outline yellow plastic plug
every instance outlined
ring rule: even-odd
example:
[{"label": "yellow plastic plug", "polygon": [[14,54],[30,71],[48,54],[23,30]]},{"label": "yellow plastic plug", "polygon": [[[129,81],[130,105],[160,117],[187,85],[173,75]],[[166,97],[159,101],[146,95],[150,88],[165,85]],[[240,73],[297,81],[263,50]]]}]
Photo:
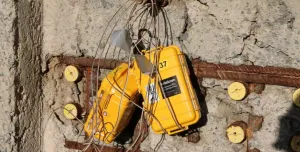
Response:
[{"label": "yellow plastic plug", "polygon": [[67,103],[64,107],[64,111],[63,109],[64,116],[68,119],[72,120],[76,118],[78,115],[78,111],[79,111],[76,105],[71,103],[68,104]]},{"label": "yellow plastic plug", "polygon": [[70,65],[66,67],[64,71],[64,76],[66,80],[70,82],[74,82],[78,80],[80,76],[79,69],[78,71],[77,67]]},{"label": "yellow plastic plug", "polygon": [[293,94],[293,101],[296,106],[300,107],[300,89],[297,89]]},{"label": "yellow plastic plug", "polygon": [[227,138],[228,138],[230,142],[237,144],[238,144],[244,141],[245,140],[247,135],[246,136],[247,125],[246,123],[242,121],[237,121],[239,122],[236,122],[232,124],[228,127],[226,131],[227,133]]},{"label": "yellow plastic plug", "polygon": [[248,92],[247,89],[246,85],[242,83],[238,82],[233,82],[233,84],[232,82],[228,88],[228,93],[231,99],[237,101],[243,100],[247,95]]}]

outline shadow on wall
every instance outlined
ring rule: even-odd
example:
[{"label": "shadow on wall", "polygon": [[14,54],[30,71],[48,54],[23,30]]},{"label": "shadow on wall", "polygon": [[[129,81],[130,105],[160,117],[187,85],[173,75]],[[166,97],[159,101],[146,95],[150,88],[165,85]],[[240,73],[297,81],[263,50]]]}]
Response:
[{"label": "shadow on wall", "polygon": [[200,107],[201,113],[201,118],[198,123],[190,127],[192,129],[194,127],[198,128],[203,126],[206,125],[207,121],[208,108],[207,107],[205,99],[206,95],[206,91],[205,87],[202,86],[202,78],[197,78],[194,71],[191,60],[186,56],[188,66],[190,73],[190,77],[192,85],[196,92]]},{"label": "shadow on wall", "polygon": [[296,134],[300,133],[300,108],[296,106],[293,104],[288,113],[280,118],[280,123],[279,134],[278,138],[276,142],[273,146],[277,149],[280,150],[284,150],[287,152],[291,152],[293,151],[290,145],[292,137]]},{"label": "shadow on wall", "polygon": [[187,131],[185,131],[179,134],[181,136],[185,136],[189,134],[193,134],[195,133],[200,134],[199,129],[199,128],[204,126],[206,125],[208,120],[207,118],[208,110],[205,99],[206,95],[206,89],[201,85],[202,83],[202,78],[197,78],[194,71],[191,60],[186,55],[186,59],[190,73],[190,76],[191,82],[197,96],[199,102],[201,114],[201,118],[200,119],[196,124],[189,126],[189,130]]},{"label": "shadow on wall", "polygon": [[[128,142],[128,143],[132,143],[133,141],[133,137],[135,129],[141,117],[142,111],[141,109],[137,108],[135,108],[135,110],[129,122],[129,123],[121,133],[117,136],[116,141],[119,145],[119,146],[122,145],[121,147]],[[139,106],[143,107],[142,106],[143,99],[141,95],[137,98],[139,98],[139,102],[138,100]]]}]

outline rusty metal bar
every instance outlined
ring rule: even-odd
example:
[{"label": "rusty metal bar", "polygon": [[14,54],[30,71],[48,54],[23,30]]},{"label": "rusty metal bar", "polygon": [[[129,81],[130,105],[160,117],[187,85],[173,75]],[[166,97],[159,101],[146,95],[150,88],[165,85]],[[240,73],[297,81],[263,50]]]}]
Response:
[{"label": "rusty metal bar", "polygon": [[[143,117],[145,116],[141,116],[141,117],[136,127],[135,128],[134,132],[133,141],[134,141],[138,140],[137,141],[134,146],[133,145],[132,151],[138,151],[140,148],[141,143],[145,140],[149,133],[148,130],[147,120]],[[141,134],[139,138],[140,139],[137,139],[139,135],[140,131],[140,126],[141,128]]]},{"label": "rusty metal bar", "polygon": [[97,68],[99,64],[100,69],[113,69],[117,66],[125,62],[123,61],[122,61],[111,59],[96,59],[90,58],[78,57],[64,56],[60,56],[62,57],[58,57],[60,63],[71,65],[76,65],[84,67],[92,67],[94,62],[94,68]]},{"label": "rusty metal bar", "polygon": [[[213,78],[227,80],[247,82],[262,84],[266,84],[286,86],[295,87],[300,87],[300,70],[292,68],[272,67],[268,66],[266,67],[250,65],[239,65],[221,64],[217,64],[205,62],[198,59],[193,59],[192,63],[196,77]],[[59,61],[62,63],[76,65],[84,67],[91,67],[94,59],[90,58],[86,58],[80,57],[79,58],[73,57],[59,57]],[[117,60],[109,59],[95,59],[95,63],[99,63],[99,67],[102,69],[113,69],[120,64],[126,62]],[[97,64],[94,66],[97,67]]]},{"label": "rusty metal bar", "polygon": [[[85,149],[87,145],[82,143],[77,143],[79,142],[65,140],[65,144],[64,146],[69,149],[79,150],[83,150]],[[126,150],[127,149],[122,149],[113,147],[103,146],[103,148],[102,151],[105,152],[125,152]],[[101,145],[91,145],[85,152],[96,152],[95,147],[96,146],[97,146],[98,149],[101,149],[102,147]],[[137,152],[141,152],[140,150],[136,150],[138,151],[134,151]],[[134,152],[131,150],[129,150],[129,152]]]},{"label": "rusty metal bar", "polygon": [[[101,81],[96,77],[97,74],[96,69],[92,69],[91,67],[87,67],[86,69],[86,73],[85,78],[86,76],[85,88],[84,88],[86,109],[87,113],[92,107],[91,102],[93,102],[94,101],[90,101],[90,97],[91,97],[97,93],[98,89],[99,88],[96,88],[97,81],[99,85],[100,83],[101,85]],[[90,76],[94,75],[93,78],[93,80],[91,79],[92,77]],[[91,87],[92,89],[93,87],[93,93],[92,91]],[[99,74],[101,73],[100,71]]]},{"label": "rusty metal bar", "polygon": [[238,66],[227,64],[217,64],[205,62],[198,59],[194,59],[192,62],[194,67],[197,66],[197,68],[202,68],[214,70],[231,71],[239,72],[256,73],[267,74],[271,75],[290,76],[300,77],[300,70],[292,68],[273,67],[269,66],[265,67],[260,66],[248,65],[238,65]]},{"label": "rusty metal bar", "polygon": [[86,80],[85,85],[86,83],[85,90],[85,102],[86,112],[89,112],[91,107],[90,106],[89,101],[90,103],[90,98],[92,93],[91,92],[91,81],[92,83],[91,77],[93,70],[91,67],[88,67],[86,70]]},{"label": "rusty metal bar", "polygon": [[[92,70],[94,70],[90,67],[89,67],[87,68],[86,69],[86,80],[85,84],[86,84],[84,92],[85,92],[85,108],[86,116],[89,116],[88,115],[88,114],[90,111],[90,103],[89,105],[90,100],[91,90],[90,86],[91,82],[91,78]],[[85,131],[85,139],[89,138],[88,137],[87,133]],[[84,122],[88,121],[87,120],[87,117],[86,117],[85,118]]]},{"label": "rusty metal bar", "polygon": [[216,78],[217,79],[248,82],[267,84],[295,87],[300,87],[300,70],[291,68],[269,67],[265,67],[250,65],[239,65],[239,66],[227,64],[217,64],[200,61],[199,59],[194,59],[192,62],[196,77]]}]

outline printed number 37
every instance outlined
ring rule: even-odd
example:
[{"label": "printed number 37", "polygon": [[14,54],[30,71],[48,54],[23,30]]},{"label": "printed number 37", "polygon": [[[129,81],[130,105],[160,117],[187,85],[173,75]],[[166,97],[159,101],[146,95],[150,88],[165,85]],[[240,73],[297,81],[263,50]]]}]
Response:
[{"label": "printed number 37", "polygon": [[160,64],[160,68],[162,68],[166,67],[166,65],[167,61],[164,61],[159,63]]}]

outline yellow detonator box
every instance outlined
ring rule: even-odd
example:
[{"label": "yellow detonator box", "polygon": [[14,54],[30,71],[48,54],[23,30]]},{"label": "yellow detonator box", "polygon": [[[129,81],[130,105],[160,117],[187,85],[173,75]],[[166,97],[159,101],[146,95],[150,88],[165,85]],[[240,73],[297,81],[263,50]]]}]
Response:
[{"label": "yellow detonator box", "polygon": [[[138,90],[135,77],[132,69],[129,68],[127,64],[121,64],[121,65],[108,74],[102,82],[97,94],[97,99],[94,103],[93,107],[90,112],[88,116],[87,120],[84,126],[84,129],[89,136],[93,136],[98,139],[106,143],[111,143],[122,131],[126,127],[129,122],[132,115],[135,109],[135,105],[130,101],[136,102],[137,98]],[[126,89],[124,87],[127,82]],[[125,90],[123,94],[123,90]]]},{"label": "yellow detonator box", "polygon": [[137,84],[139,85],[140,91],[144,99],[143,107],[149,111],[147,117],[148,122],[151,124],[153,131],[160,134],[165,132],[169,134],[169,135],[181,132],[188,129],[188,126],[196,123],[201,118],[200,108],[196,94],[191,84],[188,67],[186,61],[185,56],[177,46],[168,46],[170,47],[160,48],[158,50],[144,51],[146,57],[154,66],[158,70],[154,70],[154,73],[142,73],[135,60],[134,65],[134,70],[136,73]]}]

